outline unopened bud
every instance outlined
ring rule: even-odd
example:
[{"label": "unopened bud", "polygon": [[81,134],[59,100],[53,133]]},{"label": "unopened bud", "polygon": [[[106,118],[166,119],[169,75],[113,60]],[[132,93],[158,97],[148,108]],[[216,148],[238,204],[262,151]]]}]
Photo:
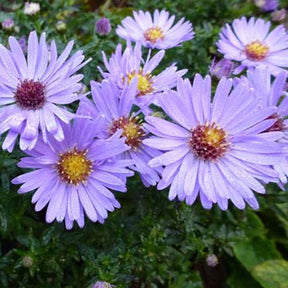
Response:
[{"label": "unopened bud", "polygon": [[279,22],[283,21],[285,19],[286,15],[286,10],[283,8],[279,10],[276,10],[271,13],[272,21]]},{"label": "unopened bud", "polygon": [[23,267],[27,268],[31,268],[33,266],[34,262],[32,257],[30,256],[24,256],[22,260]]},{"label": "unopened bud", "polygon": [[216,267],[219,263],[217,256],[215,254],[211,254],[207,256],[206,261],[207,265],[211,267]]},{"label": "unopened bud", "polygon": [[276,10],[278,6],[278,0],[254,0],[255,5],[263,12],[267,12]]},{"label": "unopened bud", "polygon": [[112,288],[116,286],[110,284],[110,283],[102,281],[98,281],[94,284],[93,288]]},{"label": "unopened bud", "polygon": [[10,18],[8,18],[2,22],[2,26],[3,30],[12,30],[12,29],[14,26],[14,20]]},{"label": "unopened bud", "polygon": [[66,30],[67,26],[65,22],[63,20],[59,20],[55,25],[56,30],[61,32],[62,31]]},{"label": "unopened bud", "polygon": [[24,8],[24,14],[29,15],[33,15],[39,12],[40,10],[40,4],[38,3],[30,2],[32,3],[26,2]]},{"label": "unopened bud", "polygon": [[213,76],[219,79],[220,79],[225,76],[226,77],[230,77],[235,67],[235,62],[234,64],[231,60],[227,59],[224,58],[217,62],[215,60],[215,58],[214,58],[210,67],[210,72],[211,76]]},{"label": "unopened bud", "polygon": [[102,18],[96,22],[95,26],[96,32],[100,35],[108,35],[110,33],[111,29],[111,25],[109,19],[108,19],[104,17]]}]

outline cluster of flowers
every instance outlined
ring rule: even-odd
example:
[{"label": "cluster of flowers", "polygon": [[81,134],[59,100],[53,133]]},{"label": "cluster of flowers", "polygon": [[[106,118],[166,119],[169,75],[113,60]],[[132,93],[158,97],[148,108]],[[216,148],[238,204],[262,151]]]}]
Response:
[{"label": "cluster of flowers", "polygon": [[[172,48],[194,37],[192,24],[182,18],[173,26],[175,18],[166,11],[155,10],[153,15],[144,11],[133,12],[133,17],[126,17],[117,28],[116,33],[128,42],[125,50],[119,43],[114,54],[109,58],[102,52],[106,71],[98,67],[104,79],[100,82],[91,81],[91,96],[80,92],[82,75],[76,73],[91,60],[84,61],[82,50],[69,57],[74,42],[70,42],[58,58],[55,41],[48,48],[44,32],[38,40],[36,32],[31,32],[28,39],[26,56],[14,36],[9,38],[9,50],[0,44],[0,135],[5,134],[2,148],[12,152],[16,143],[27,155],[18,162],[18,167],[34,169],[13,179],[12,183],[21,185],[19,193],[35,191],[32,198],[36,212],[47,206],[46,222],[65,221],[66,229],[71,229],[75,220],[83,228],[86,214],[91,221],[103,223],[109,212],[121,206],[112,191],[125,192],[127,178],[138,172],[144,186],[156,185],[159,190],[169,187],[169,200],[178,199],[192,205],[198,196],[204,208],[210,209],[215,202],[222,210],[228,209],[228,199],[239,209],[244,209],[247,202],[253,209],[259,208],[254,192],[265,194],[265,183],[274,182],[283,187],[288,174],[286,120],[288,105],[285,90],[288,62],[288,35],[282,25],[269,32],[270,23],[260,19],[237,19],[222,29],[217,46],[226,59],[235,60],[241,63],[233,72],[247,71],[247,74],[229,79],[222,77],[217,86],[214,97],[211,93],[211,77],[196,75],[192,84],[188,79],[182,79],[187,70],[178,70],[174,63],[156,75],[155,71],[165,54],[165,49]],[[72,113],[67,105],[80,99],[76,113]],[[141,51],[149,47],[145,60]]]}]

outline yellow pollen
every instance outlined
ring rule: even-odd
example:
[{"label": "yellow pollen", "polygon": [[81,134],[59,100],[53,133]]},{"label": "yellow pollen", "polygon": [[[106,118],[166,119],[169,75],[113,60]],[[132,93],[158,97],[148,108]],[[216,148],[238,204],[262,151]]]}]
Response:
[{"label": "yellow pollen", "polygon": [[245,51],[244,51],[248,59],[254,61],[260,61],[266,58],[266,57],[268,53],[268,47],[259,41],[257,40],[251,43],[246,45],[245,47]]},{"label": "yellow pollen", "polygon": [[139,125],[137,123],[131,122],[127,122],[127,123],[123,129],[123,136],[131,138],[134,138],[138,136],[139,129]]},{"label": "yellow pollen", "polygon": [[154,44],[155,44],[158,39],[164,40],[164,35],[162,29],[160,27],[156,26],[148,29],[144,32],[144,36],[145,40],[150,42]]},{"label": "yellow pollen", "polygon": [[128,83],[130,83],[136,76],[138,79],[138,84],[137,88],[138,92],[137,96],[142,96],[150,93],[153,92],[151,77],[151,76],[152,75],[148,74],[143,75],[142,70],[138,70],[140,71],[137,73],[133,72],[127,75]]},{"label": "yellow pollen", "polygon": [[139,146],[142,142],[142,140],[146,133],[145,132],[142,127],[141,122],[140,124],[139,120],[137,116],[136,117],[132,117],[128,118],[124,117],[120,117],[118,120],[114,120],[112,125],[110,128],[110,133],[113,134],[119,129],[122,129],[122,136],[126,138],[125,143],[132,148],[132,149],[137,150]]},{"label": "yellow pollen", "polygon": [[92,171],[92,161],[88,160],[86,156],[88,150],[81,151],[77,151],[79,150],[75,147],[71,152],[70,150],[64,153],[59,155],[59,159],[57,163],[56,167],[58,174],[62,180],[70,184],[78,185],[80,182],[85,183],[88,177]]},{"label": "yellow pollen", "polygon": [[205,142],[206,140],[208,144],[217,146],[221,140],[222,140],[225,135],[224,135],[223,131],[222,131],[215,127],[210,127],[210,130],[208,127],[205,134]]},{"label": "yellow pollen", "polygon": [[221,128],[212,123],[212,124],[199,125],[191,131],[191,136],[188,143],[191,148],[192,152],[198,157],[203,160],[215,160],[224,155],[230,145],[229,144],[226,139],[227,137],[225,131]]}]

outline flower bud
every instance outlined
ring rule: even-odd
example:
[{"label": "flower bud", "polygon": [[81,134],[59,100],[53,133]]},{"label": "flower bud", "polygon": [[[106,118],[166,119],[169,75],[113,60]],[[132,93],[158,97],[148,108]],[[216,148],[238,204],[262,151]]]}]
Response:
[{"label": "flower bud", "polygon": [[110,33],[111,29],[111,25],[109,19],[108,19],[104,17],[102,18],[96,22],[95,26],[96,32],[100,35],[108,35]]},{"label": "flower bud", "polygon": [[230,77],[235,67],[235,63],[234,63],[230,60],[224,58],[217,62],[215,60],[215,58],[214,58],[210,67],[210,71],[211,76],[213,76],[219,79],[220,79],[224,76],[226,77]]},{"label": "flower bud", "polygon": [[210,267],[216,267],[219,263],[217,256],[215,254],[211,254],[207,256],[206,261],[207,265]]},{"label": "flower bud", "polygon": [[271,13],[272,21],[279,22],[283,21],[285,19],[286,15],[286,10],[283,8],[279,10],[276,10]]},{"label": "flower bud", "polygon": [[32,3],[26,2],[25,3],[24,10],[24,14],[29,15],[33,15],[40,11],[40,4],[38,3],[30,2]]},{"label": "flower bud", "polygon": [[67,27],[66,23],[62,20],[61,20],[57,21],[57,22],[55,26],[56,30],[60,32],[63,31],[65,31]]},{"label": "flower bud", "polygon": [[12,18],[8,18],[1,23],[2,25],[3,30],[12,30],[12,29],[14,26],[14,20]]},{"label": "flower bud", "polygon": [[22,259],[22,261],[23,267],[27,268],[31,268],[33,266],[34,262],[32,257],[30,256],[24,256]]},{"label": "flower bud", "polygon": [[110,283],[102,281],[98,281],[94,284],[93,288],[111,288],[115,287],[113,284],[113,287]]},{"label": "flower bud", "polygon": [[267,12],[276,10],[278,6],[278,0],[254,0],[255,5],[263,12]]}]

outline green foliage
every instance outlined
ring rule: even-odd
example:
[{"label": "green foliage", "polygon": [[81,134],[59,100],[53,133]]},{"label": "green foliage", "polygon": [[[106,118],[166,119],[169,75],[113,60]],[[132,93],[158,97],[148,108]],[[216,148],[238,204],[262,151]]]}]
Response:
[{"label": "green foliage", "polygon": [[[168,202],[166,190],[160,192],[153,188],[144,188],[138,178],[129,179],[128,192],[115,195],[123,207],[110,214],[104,225],[87,221],[84,229],[75,228],[71,231],[66,231],[63,224],[55,223],[49,224],[45,223],[45,211],[35,213],[30,194],[18,195],[16,186],[10,183],[11,179],[23,172],[16,165],[22,155],[18,150],[12,154],[1,151],[0,156],[1,185],[0,193],[0,287],[54,287],[92,287],[97,280],[106,281],[118,287],[148,287],[192,288],[213,287],[208,284],[212,279],[217,287],[240,288],[244,287],[283,288],[288,287],[287,279],[288,263],[288,194],[275,185],[268,186],[267,195],[259,195],[260,211],[245,210],[241,212],[232,206],[226,211],[222,211],[216,207],[208,211],[203,209],[200,204],[189,206],[176,201]],[[186,42],[181,46],[167,51],[160,67],[166,67],[175,61],[179,69],[188,69],[186,77],[191,78],[197,73],[204,75],[208,72],[211,61],[217,54],[216,42],[221,28],[226,23],[238,17],[256,15],[269,19],[269,14],[261,15],[252,1],[228,0],[184,1],[178,0],[132,1],[80,1],[72,0],[34,1],[40,3],[41,13],[30,16],[23,14],[24,1],[2,0],[0,4],[0,23],[9,17],[13,18],[17,29],[10,31],[0,30],[0,42],[7,46],[9,34],[18,37],[27,36],[31,30],[46,31],[48,42],[55,40],[60,52],[72,38],[75,42],[74,51],[81,48],[85,53],[85,58],[94,58],[82,71],[85,76],[84,82],[88,88],[90,80],[101,80],[97,66],[103,67],[102,50],[110,57],[120,40],[114,30],[124,17],[132,14],[133,10],[141,10],[167,9],[179,19],[183,17],[192,22],[196,35],[192,41]],[[103,16],[109,18],[112,25],[112,32],[107,36],[100,36],[95,33],[95,22]],[[214,267],[207,265],[206,257],[215,253],[219,263]],[[66,25],[60,29],[59,20]]]},{"label": "green foliage", "polygon": [[254,267],[253,271],[252,271],[254,276],[264,288],[283,288],[288,287],[288,280],[287,276],[288,266],[288,262],[283,260],[270,260],[262,263]]}]

